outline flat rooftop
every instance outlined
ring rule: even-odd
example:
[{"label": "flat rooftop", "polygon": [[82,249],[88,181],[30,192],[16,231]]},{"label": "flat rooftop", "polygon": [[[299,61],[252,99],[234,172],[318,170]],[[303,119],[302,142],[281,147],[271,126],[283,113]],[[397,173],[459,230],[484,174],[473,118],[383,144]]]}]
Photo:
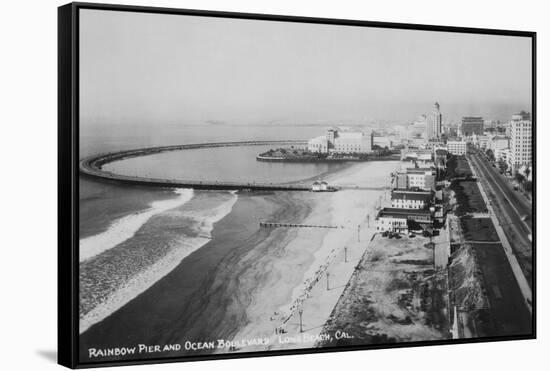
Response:
[{"label": "flat rooftop", "polygon": [[393,208],[385,208],[379,211],[378,216],[387,217],[395,217],[416,216],[431,216],[430,210],[424,209],[413,209]]}]

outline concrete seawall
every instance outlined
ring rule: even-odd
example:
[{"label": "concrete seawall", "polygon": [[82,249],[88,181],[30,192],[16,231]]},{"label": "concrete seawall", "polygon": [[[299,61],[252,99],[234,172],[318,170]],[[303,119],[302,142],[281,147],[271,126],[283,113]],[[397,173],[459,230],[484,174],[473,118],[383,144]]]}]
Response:
[{"label": "concrete seawall", "polygon": [[303,145],[307,142],[300,140],[288,140],[284,141],[253,141],[206,143],[165,146],[135,149],[108,153],[92,156],[82,159],[79,164],[80,173],[98,180],[115,183],[159,187],[182,188],[189,188],[211,190],[262,190],[273,191],[277,190],[296,191],[310,191],[309,185],[292,183],[293,184],[280,184],[248,182],[224,182],[170,179],[164,179],[129,176],[114,173],[101,169],[104,165],[112,162],[130,158],[144,156],[172,151],[206,148],[264,145]]}]

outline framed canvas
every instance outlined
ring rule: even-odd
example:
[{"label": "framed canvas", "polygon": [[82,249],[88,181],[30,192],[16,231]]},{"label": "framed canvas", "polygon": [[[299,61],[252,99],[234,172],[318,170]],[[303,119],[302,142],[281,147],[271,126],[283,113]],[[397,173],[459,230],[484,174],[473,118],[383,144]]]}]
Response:
[{"label": "framed canvas", "polygon": [[405,24],[82,3],[71,3],[59,8],[59,216],[59,363],[72,368],[323,352],[535,338],[535,220],[536,36],[534,32]]}]

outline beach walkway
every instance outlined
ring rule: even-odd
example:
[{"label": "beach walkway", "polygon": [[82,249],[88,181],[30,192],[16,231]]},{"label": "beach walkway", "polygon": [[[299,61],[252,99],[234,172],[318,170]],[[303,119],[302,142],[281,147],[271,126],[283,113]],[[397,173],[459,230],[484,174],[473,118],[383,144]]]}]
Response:
[{"label": "beach walkway", "polygon": [[352,234],[347,243],[333,250],[329,261],[319,269],[316,279],[311,283],[311,287],[294,304],[291,312],[284,317],[278,319],[280,324],[277,331],[276,338],[269,349],[312,348],[320,339],[321,331],[325,325],[357,266],[368,247],[376,231],[373,221],[365,219],[360,225],[357,232]]}]

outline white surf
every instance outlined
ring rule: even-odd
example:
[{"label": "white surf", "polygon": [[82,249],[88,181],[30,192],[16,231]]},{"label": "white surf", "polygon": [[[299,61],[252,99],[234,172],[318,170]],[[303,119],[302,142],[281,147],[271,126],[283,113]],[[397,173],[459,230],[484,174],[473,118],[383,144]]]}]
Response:
[{"label": "white surf", "polygon": [[192,237],[184,236],[180,239],[172,242],[174,246],[169,253],[152,265],[143,271],[137,274],[120,287],[104,301],[100,303],[92,310],[80,318],[80,324],[79,329],[81,334],[94,324],[100,322],[143,292],[178,266],[183,259],[210,241],[214,224],[230,213],[238,197],[235,192],[232,192],[232,197],[218,206],[210,210],[190,211],[185,215],[194,219],[197,223],[197,237]]},{"label": "white surf", "polygon": [[152,217],[155,215],[182,205],[188,202],[193,196],[193,189],[177,189],[175,192],[180,196],[174,199],[157,201],[150,203],[150,208],[136,213],[119,218],[112,223],[107,230],[99,234],[87,237],[79,241],[79,261],[83,262],[103,252],[112,248],[134,236],[137,231]]}]

